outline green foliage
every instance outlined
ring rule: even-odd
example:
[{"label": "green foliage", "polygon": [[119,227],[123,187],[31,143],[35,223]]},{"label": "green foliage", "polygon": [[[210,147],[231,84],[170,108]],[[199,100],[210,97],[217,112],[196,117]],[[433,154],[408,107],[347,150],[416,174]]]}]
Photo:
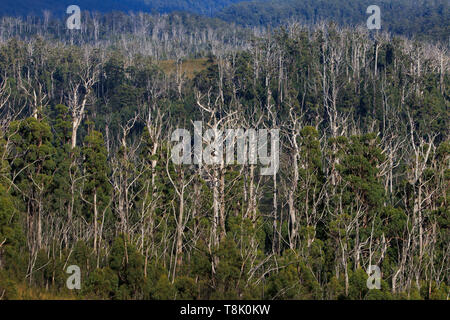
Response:
[{"label": "green foliage", "polygon": [[2,244],[0,247],[0,269],[4,269],[12,278],[18,278],[22,276],[24,271],[23,268],[24,261],[23,256],[23,248],[25,244],[24,234],[23,234],[20,221],[21,221],[21,213],[16,209],[12,198],[4,186],[0,185],[0,243]]},{"label": "green foliage", "polygon": [[19,298],[17,287],[17,283],[11,279],[10,275],[5,271],[4,270],[0,270],[0,295],[3,300],[15,300]]},{"label": "green foliage", "polygon": [[116,296],[119,299],[142,298],[144,294],[145,283],[144,272],[144,260],[142,255],[136,250],[134,246],[127,241],[125,236],[121,235],[115,239],[109,258],[109,265],[111,269],[118,277],[118,290]]},{"label": "green foliage", "polygon": [[[122,37],[121,44],[112,40],[110,47],[70,46],[35,38],[26,43],[14,39],[0,44],[0,80],[6,80],[6,92],[0,92],[0,99],[6,99],[5,109],[0,110],[2,131],[0,138],[0,298],[46,297],[50,294],[89,299],[443,299],[449,298],[448,244],[450,240],[450,143],[448,139],[448,74],[439,70],[448,57],[439,47],[399,38],[371,37],[365,32],[330,25],[311,29],[293,25],[251,40],[240,51],[224,36],[223,44],[234,49],[223,51],[194,31],[189,42],[201,41],[208,49],[196,48],[197,59],[188,59],[195,70],[183,71],[184,59],[162,62],[138,52],[149,42],[138,37],[127,43],[123,30],[139,26],[118,13],[117,37]],[[260,165],[177,166],[170,160],[171,133],[198,120],[223,128],[280,128],[280,169],[276,177],[259,176]],[[72,149],[71,141],[78,102],[70,95],[86,96],[86,106],[78,132],[79,144]],[[82,290],[71,292],[65,286],[67,266],[79,265],[82,275]],[[366,268],[375,263],[382,269],[382,290],[368,290]],[[193,23],[189,15],[163,17],[172,31]],[[179,48],[168,40],[163,49],[149,45],[159,58]],[[34,106],[33,95],[25,92],[28,87],[41,91],[44,106]],[[86,73],[93,72],[93,87],[76,86]],[[108,31],[100,27],[100,37],[108,36]],[[38,111],[32,118],[26,105]],[[240,41],[240,33],[236,33],[232,41]],[[310,15],[310,7],[301,14]],[[213,40],[214,33],[204,35]],[[157,30],[162,23],[150,27]]]},{"label": "green foliage", "polygon": [[96,299],[111,299],[115,298],[118,293],[118,286],[119,282],[117,274],[112,270],[107,267],[106,268],[96,269],[90,274],[83,288],[83,295]]}]

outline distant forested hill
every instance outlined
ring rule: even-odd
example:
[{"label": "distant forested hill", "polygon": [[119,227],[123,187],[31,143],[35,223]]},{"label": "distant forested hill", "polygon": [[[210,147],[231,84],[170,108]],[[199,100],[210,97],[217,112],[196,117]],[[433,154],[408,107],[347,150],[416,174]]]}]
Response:
[{"label": "distant forested hill", "polygon": [[42,10],[48,10],[57,15],[64,14],[66,8],[70,5],[75,4],[79,6],[82,10],[106,12],[115,11],[144,11],[149,12],[153,11],[163,13],[175,11],[184,11],[208,15],[211,15],[227,6],[244,0],[1,0],[0,15],[18,15],[25,16],[31,14],[42,14]]},{"label": "distant forested hill", "polygon": [[450,23],[449,2],[445,0],[380,0],[375,2],[371,0],[353,0],[349,1],[329,0],[270,0],[268,1],[251,1],[234,4],[222,10],[216,16],[226,21],[231,21],[246,26],[269,25],[276,26],[294,19],[307,23],[316,23],[323,20],[332,20],[338,24],[351,25],[365,24],[368,17],[366,10],[369,5],[376,4],[381,8],[382,20],[382,29],[409,36],[416,35],[428,38],[446,40],[450,35]]},{"label": "distant forested hill", "polygon": [[83,11],[98,11],[102,12],[119,11],[127,12],[132,11],[157,12],[162,13],[181,11],[217,17],[227,22],[234,23],[244,26],[276,26],[284,24],[295,19],[308,24],[324,20],[331,20],[341,25],[364,25],[368,17],[366,10],[369,5],[376,4],[380,6],[382,13],[382,29],[395,33],[421,38],[448,41],[450,34],[450,16],[448,0],[379,0],[375,3],[371,0],[353,0],[349,1],[329,0],[256,0],[250,1],[232,0],[91,0],[3,0],[0,9],[0,15],[18,16],[35,15],[41,15],[44,10],[50,11],[53,16],[64,16],[67,6],[71,4],[78,4]]}]

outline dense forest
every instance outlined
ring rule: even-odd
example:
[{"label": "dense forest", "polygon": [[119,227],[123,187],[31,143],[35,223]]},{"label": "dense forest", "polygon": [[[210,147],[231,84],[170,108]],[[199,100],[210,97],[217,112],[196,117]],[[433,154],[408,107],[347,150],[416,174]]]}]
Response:
[{"label": "dense forest", "polygon": [[183,13],[167,15],[151,15],[143,13],[127,14],[117,12],[103,15],[96,13],[88,13],[83,15],[83,22],[79,31],[73,32],[67,29],[64,21],[60,19],[51,19],[51,15],[43,18],[29,18],[25,20],[19,18],[9,17],[0,19],[0,40],[5,41],[14,38],[26,41],[31,41],[37,37],[41,39],[65,45],[90,46],[99,46],[124,50],[130,55],[138,52],[158,60],[184,58],[200,58],[205,57],[210,53],[214,53],[218,50],[236,50],[246,48],[250,45],[253,36],[266,33],[266,28],[262,27],[253,30],[229,24],[221,20]]},{"label": "dense forest", "polygon": [[[0,16],[20,16],[28,20],[27,23],[39,17],[47,19],[65,17],[66,9],[69,5],[76,4],[84,11],[102,13],[134,12],[134,14],[144,12],[148,14],[187,13],[200,15],[202,20],[207,17],[218,19],[241,26],[262,27],[276,27],[283,26],[292,21],[298,21],[304,24],[313,25],[321,22],[332,21],[342,26],[364,25],[367,18],[366,8],[374,3],[380,7],[382,15],[382,27],[384,31],[422,39],[444,41],[448,42],[450,34],[449,30],[450,20],[449,2],[445,0],[379,0],[375,2],[368,0],[339,1],[335,0],[255,0],[251,1],[233,0],[203,0],[199,1],[177,0],[95,0],[79,0],[75,1],[69,0],[3,0],[0,9]],[[191,16],[194,20],[199,17]]]},{"label": "dense forest", "polygon": [[[89,14],[81,30],[66,31],[61,20],[4,17],[0,22],[0,299],[58,298],[120,299],[450,299],[450,148],[449,57],[447,44],[414,40],[384,32],[370,32],[364,27],[342,27],[334,23],[301,24],[293,22],[274,29],[261,27],[245,28],[214,19],[186,14],[157,15],[112,13],[107,15]],[[280,169],[273,175],[261,175],[262,164],[177,165],[173,160],[174,143],[172,133],[180,127],[193,133],[196,120],[213,129],[279,129]],[[81,291],[66,288],[67,266],[78,265],[82,273]],[[367,289],[367,268],[374,264],[382,270],[381,290]]]},{"label": "dense forest", "polygon": [[412,37],[448,41],[450,34],[449,28],[450,22],[449,2],[445,0],[421,0],[417,1],[405,0],[380,0],[375,2],[370,0],[343,1],[331,0],[272,0],[268,1],[260,1],[242,2],[226,7],[215,15],[221,19],[243,25],[255,26],[262,25],[270,25],[275,26],[284,25],[286,21],[295,20],[312,24],[327,20],[343,25],[359,25],[366,20],[366,8],[373,4],[377,5],[381,8],[383,30]]},{"label": "dense forest", "polygon": [[31,14],[38,15],[42,14],[42,10],[47,10],[58,16],[64,15],[67,7],[74,4],[79,6],[85,10],[101,12],[103,13],[116,11],[133,12],[138,12],[140,11],[149,13],[154,12],[163,13],[167,13],[175,11],[181,11],[200,14],[211,15],[232,4],[244,1],[242,0],[203,0],[199,1],[185,0],[75,0],[2,0],[2,7],[0,11],[0,15],[15,16],[26,16]]}]

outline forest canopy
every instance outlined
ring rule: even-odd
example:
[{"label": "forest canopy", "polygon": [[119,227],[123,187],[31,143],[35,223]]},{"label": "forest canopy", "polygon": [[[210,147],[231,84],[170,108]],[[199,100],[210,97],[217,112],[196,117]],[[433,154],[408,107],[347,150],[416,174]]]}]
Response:
[{"label": "forest canopy", "polygon": [[[382,30],[406,36],[430,40],[448,41],[450,20],[449,2],[445,0],[380,0],[376,2],[365,0],[340,1],[336,0],[255,0],[251,1],[233,0],[204,0],[198,1],[176,0],[111,0],[103,1],[79,0],[75,3],[85,12],[110,13],[114,12],[133,13],[143,12],[149,14],[187,13],[200,15],[204,17],[217,18],[226,22],[242,26],[259,27],[277,27],[293,21],[298,21],[303,24],[313,25],[325,21],[332,21],[342,26],[348,26],[363,25],[367,19],[366,8],[373,4],[380,6],[382,17]],[[42,17],[47,14],[56,18],[66,17],[66,8],[74,3],[68,0],[3,0],[0,10],[0,16],[18,16],[32,18]]]},{"label": "forest canopy", "polygon": [[[182,13],[165,15],[136,13],[86,14],[81,30],[66,30],[62,20],[3,17],[0,21],[0,247],[0,299],[66,298],[79,299],[287,299],[449,299],[450,285],[450,150],[449,57],[447,45],[359,27],[343,27],[339,23],[312,21],[310,25],[294,22],[271,28],[261,26],[250,28],[228,23],[224,9],[224,20]],[[261,163],[178,164],[173,161],[175,129],[183,129],[193,134],[196,121],[211,129],[276,130],[279,134],[279,169],[274,175],[260,175]],[[66,284],[68,266],[79,266],[83,279],[80,290],[70,290]],[[369,266],[377,266],[381,271],[380,289],[371,291],[367,286]]]}]

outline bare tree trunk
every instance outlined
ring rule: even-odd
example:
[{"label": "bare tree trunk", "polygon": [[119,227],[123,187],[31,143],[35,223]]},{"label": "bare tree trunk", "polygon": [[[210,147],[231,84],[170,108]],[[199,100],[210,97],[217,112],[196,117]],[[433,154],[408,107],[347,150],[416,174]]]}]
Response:
[{"label": "bare tree trunk", "polygon": [[97,248],[98,228],[98,221],[97,223],[98,218],[98,214],[97,199],[97,190],[94,190],[93,197],[94,215],[94,251],[97,252]]},{"label": "bare tree trunk", "polygon": [[183,240],[184,214],[184,193],[181,193],[179,199],[180,203],[179,204],[179,211],[177,225],[177,242],[176,249],[177,267],[180,268],[182,264],[182,248]]}]

